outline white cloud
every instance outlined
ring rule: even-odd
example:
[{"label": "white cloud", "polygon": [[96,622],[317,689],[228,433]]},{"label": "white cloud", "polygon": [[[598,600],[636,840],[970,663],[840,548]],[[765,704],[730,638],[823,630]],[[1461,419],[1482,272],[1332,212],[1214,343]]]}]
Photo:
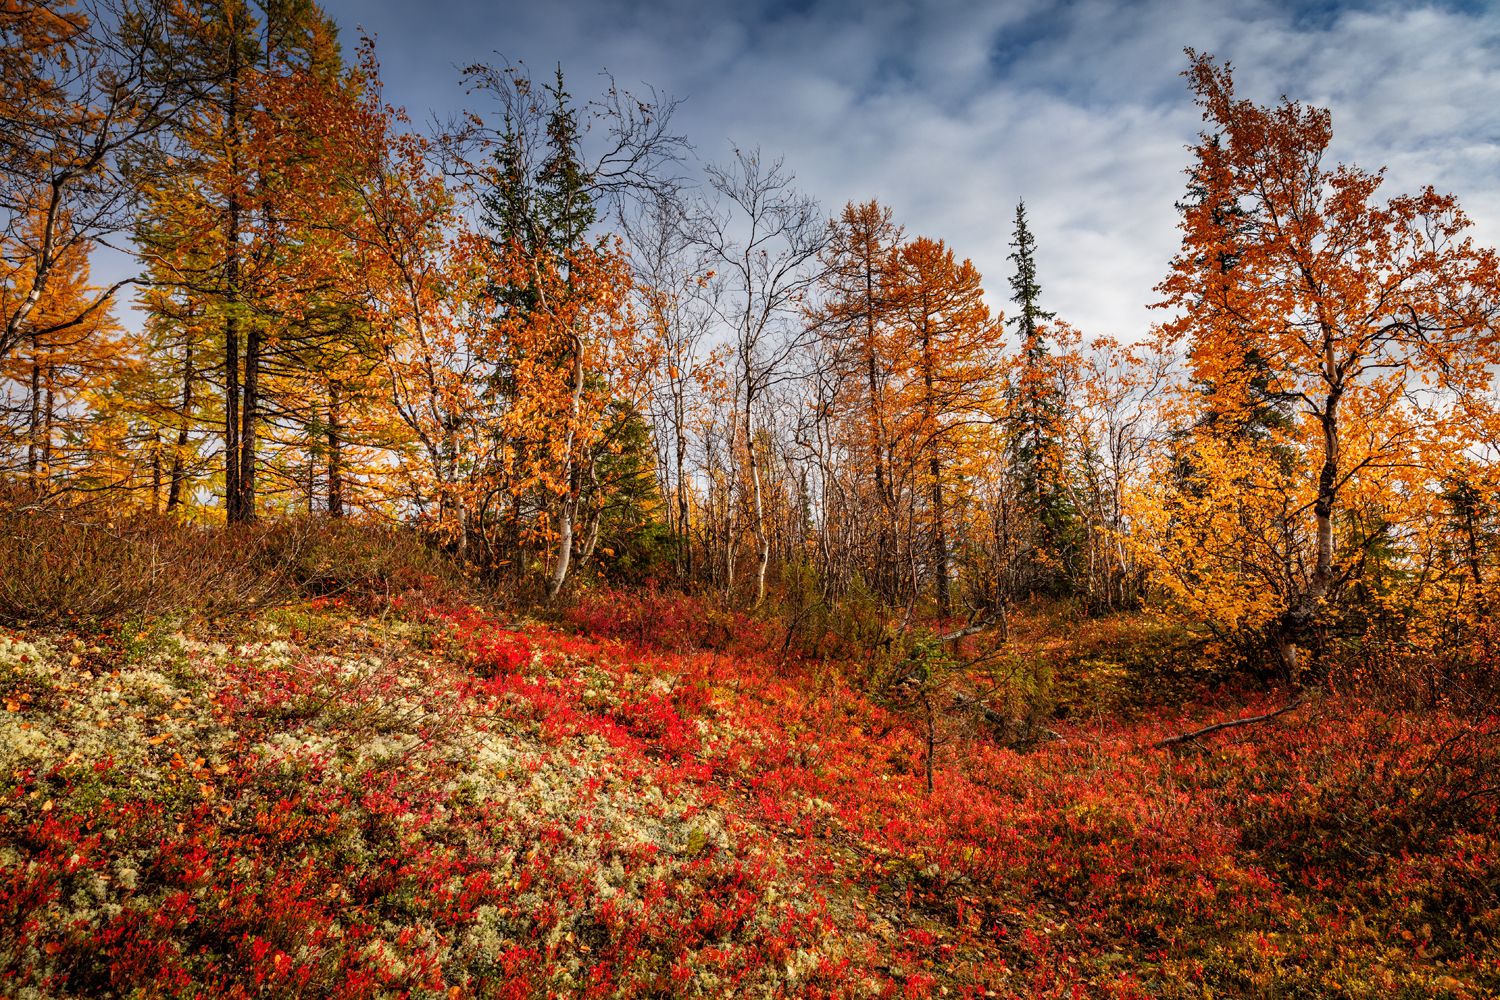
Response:
[{"label": "white cloud", "polygon": [[389,95],[422,119],[429,105],[452,109],[463,102],[449,67],[502,53],[542,71],[561,61],[578,96],[587,94],[593,70],[607,66],[626,86],[640,80],[687,99],[678,124],[708,159],[727,156],[729,139],[784,155],[801,182],[832,214],[846,201],[877,197],[891,205],[909,232],[941,237],[978,264],[997,304],[1008,294],[1007,244],[1015,201],[1025,196],[1038,242],[1045,303],[1089,332],[1139,336],[1155,317],[1145,310],[1176,246],[1174,201],[1182,195],[1187,151],[1200,122],[1181,74],[1185,45],[1233,61],[1243,96],[1267,103],[1284,94],[1333,108],[1336,156],[1370,167],[1388,163],[1392,193],[1429,183],[1458,194],[1484,243],[1500,241],[1500,23],[1492,9],[1463,10],[1395,3],[1342,9],[1254,0],[1224,5],[1175,0],[1045,2],[842,0],[726,5],[678,0],[651,3],[413,4],[403,0],[334,0],[325,5],[346,28],[360,22],[379,33]]}]

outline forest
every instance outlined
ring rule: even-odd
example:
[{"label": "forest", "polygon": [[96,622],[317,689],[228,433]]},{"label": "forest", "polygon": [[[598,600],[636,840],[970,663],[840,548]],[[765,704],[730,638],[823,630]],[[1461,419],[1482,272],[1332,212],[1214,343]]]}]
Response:
[{"label": "forest", "polygon": [[388,103],[374,39],[342,30],[313,0],[0,0],[0,995],[162,997],[1495,997],[1500,985],[1500,261],[1451,194],[1390,191],[1384,172],[1333,161],[1331,112],[1288,96],[1266,104],[1241,95],[1229,61],[1187,49],[1179,98],[1202,113],[1175,207],[1181,246],[1160,264],[1155,326],[1125,338],[1077,329],[1048,289],[1025,201],[989,225],[1008,234],[1008,271],[995,275],[861,191],[832,208],[804,193],[788,160],[749,144],[703,163],[670,95],[498,62],[455,69],[468,109],[446,121]]}]

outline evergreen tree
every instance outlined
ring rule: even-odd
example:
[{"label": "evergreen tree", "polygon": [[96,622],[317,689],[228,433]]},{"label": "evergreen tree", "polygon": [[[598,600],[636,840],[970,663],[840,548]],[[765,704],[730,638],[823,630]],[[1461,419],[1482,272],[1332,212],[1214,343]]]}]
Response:
[{"label": "evergreen tree", "polygon": [[1041,307],[1034,244],[1023,201],[1017,204],[1010,258],[1016,268],[1010,282],[1017,311],[1009,321],[1020,340],[1020,355],[1010,389],[1011,420],[1010,463],[1023,511],[1035,530],[1028,573],[1018,575],[1032,591],[1067,593],[1077,546],[1078,517],[1067,490],[1067,465],[1061,425],[1064,406],[1048,342],[1046,324],[1056,314]]}]

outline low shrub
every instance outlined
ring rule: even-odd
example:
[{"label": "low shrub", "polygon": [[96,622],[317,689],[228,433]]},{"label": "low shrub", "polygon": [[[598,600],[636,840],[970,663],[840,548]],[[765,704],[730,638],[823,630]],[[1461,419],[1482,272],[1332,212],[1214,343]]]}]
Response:
[{"label": "low shrub", "polygon": [[703,599],[654,587],[625,591],[604,587],[581,592],[564,614],[565,622],[577,630],[596,637],[617,639],[668,651],[681,652],[696,650],[719,651],[762,649],[768,640],[763,626],[742,613],[715,608]]},{"label": "low shrub", "polygon": [[463,578],[451,560],[429,547],[418,533],[382,525],[325,518],[275,521],[257,532],[246,561],[260,572],[284,576],[299,594],[312,597],[341,595],[385,598],[419,592],[435,597],[455,597],[463,588]]},{"label": "low shrub", "polygon": [[243,561],[241,539],[215,529],[183,525],[159,518],[139,517],[116,524],[34,512],[13,512],[0,515],[0,622],[61,626],[92,625],[132,618],[167,618],[198,614],[213,618],[261,607],[275,600],[284,581],[257,573]]},{"label": "low shrub", "polygon": [[0,514],[0,623],[71,627],[136,620],[198,617],[220,619],[258,610],[302,596],[348,595],[383,599],[420,592],[442,598],[455,594],[463,583],[457,571],[413,534],[379,526],[307,519],[238,526],[203,526],[146,514],[116,521],[78,514],[12,510]]}]

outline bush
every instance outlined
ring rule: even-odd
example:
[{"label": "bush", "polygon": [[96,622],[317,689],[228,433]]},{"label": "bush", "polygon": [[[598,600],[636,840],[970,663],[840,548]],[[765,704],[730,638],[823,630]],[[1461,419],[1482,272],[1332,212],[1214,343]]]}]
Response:
[{"label": "bush", "polygon": [[286,520],[243,526],[199,526],[145,514],[118,521],[31,511],[0,512],[0,623],[56,626],[98,625],[127,619],[224,618],[257,610],[300,597],[342,594],[384,598],[419,591],[448,597],[460,579],[452,568],[409,533],[374,526],[316,520]]},{"label": "bush", "polygon": [[452,597],[463,588],[463,578],[449,559],[428,547],[417,533],[376,524],[326,519],[279,520],[262,529],[247,559],[260,572],[283,575],[299,594],[313,597],[343,595],[384,598],[417,592],[436,597]]},{"label": "bush", "polygon": [[632,591],[601,588],[581,593],[564,615],[566,622],[580,631],[597,637],[617,639],[675,652],[706,650],[725,652],[763,649],[767,641],[760,625],[740,613],[716,609],[700,599],[651,587]]},{"label": "bush", "polygon": [[275,598],[279,580],[253,575],[242,561],[240,540],[214,530],[180,525],[160,518],[139,517],[117,524],[32,512],[0,514],[0,621],[12,624],[74,625],[109,622],[131,617],[171,617],[197,613],[214,618],[264,605]]}]

